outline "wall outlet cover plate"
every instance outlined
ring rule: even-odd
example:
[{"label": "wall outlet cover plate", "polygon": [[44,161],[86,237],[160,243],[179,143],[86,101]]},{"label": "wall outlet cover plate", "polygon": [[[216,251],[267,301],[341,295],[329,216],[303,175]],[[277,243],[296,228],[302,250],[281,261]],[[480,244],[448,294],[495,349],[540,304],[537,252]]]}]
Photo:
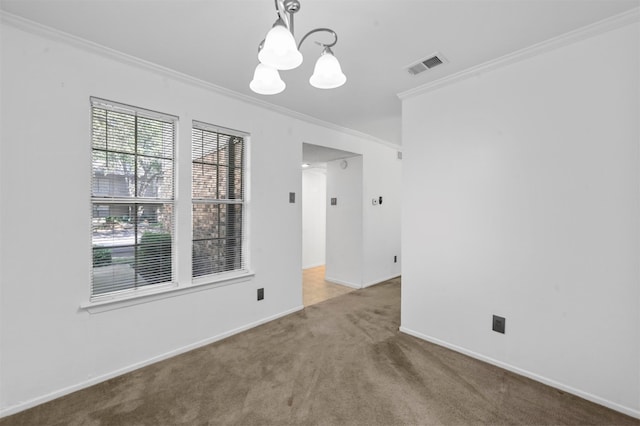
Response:
[{"label": "wall outlet cover plate", "polygon": [[504,334],[505,332],[506,318],[494,315],[493,316],[492,330],[497,332],[500,333]]}]

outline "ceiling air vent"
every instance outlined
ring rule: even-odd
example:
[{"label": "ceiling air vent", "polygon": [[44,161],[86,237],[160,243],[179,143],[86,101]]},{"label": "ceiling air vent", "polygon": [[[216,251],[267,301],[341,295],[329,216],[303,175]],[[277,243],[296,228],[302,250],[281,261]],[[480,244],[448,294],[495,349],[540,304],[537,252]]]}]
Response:
[{"label": "ceiling air vent", "polygon": [[417,63],[409,66],[406,70],[412,75],[416,75],[433,68],[444,63],[445,59],[439,54],[435,54],[425,59],[424,59]]},{"label": "ceiling air vent", "polygon": [[434,67],[443,63],[443,62],[438,56],[434,56],[422,62],[428,69],[430,69]]}]

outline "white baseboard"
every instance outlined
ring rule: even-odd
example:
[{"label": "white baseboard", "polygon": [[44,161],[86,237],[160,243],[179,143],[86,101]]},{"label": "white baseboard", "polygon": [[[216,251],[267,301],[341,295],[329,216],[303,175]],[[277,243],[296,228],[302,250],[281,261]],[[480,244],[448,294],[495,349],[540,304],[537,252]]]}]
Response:
[{"label": "white baseboard", "polygon": [[329,282],[346,286],[358,289],[364,288],[378,284],[379,284],[388,280],[396,278],[401,276],[400,274],[396,274],[391,276],[372,281],[361,285],[340,280],[325,276],[325,280]]},{"label": "white baseboard", "polygon": [[503,362],[494,359],[464,348],[415,331],[402,326],[398,329],[404,333],[469,356],[518,374],[566,392],[611,409],[636,418],[640,419],[640,411],[629,407],[624,406],[581,390],[572,387],[556,381]]},{"label": "white baseboard", "polygon": [[363,284],[363,288],[364,288],[384,282],[401,276],[401,274],[393,274],[395,275],[388,276],[388,277],[376,280]]},{"label": "white baseboard", "polygon": [[340,280],[326,276],[325,277],[325,281],[326,281],[337,284],[347,286],[352,288],[359,289],[363,287],[359,284],[349,282]]},{"label": "white baseboard", "polygon": [[60,397],[132,371],[184,353],[215,342],[255,327],[304,309],[303,305],[294,308],[239,327],[209,338],[201,340],[196,342],[148,359],[87,380],[76,384],[18,404],[0,410],[0,418],[5,417],[53,400]]}]

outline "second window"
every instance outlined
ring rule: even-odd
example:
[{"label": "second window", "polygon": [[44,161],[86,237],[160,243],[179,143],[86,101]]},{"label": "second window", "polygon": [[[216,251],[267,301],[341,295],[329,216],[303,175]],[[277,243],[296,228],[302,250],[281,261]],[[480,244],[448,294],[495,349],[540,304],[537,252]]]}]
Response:
[{"label": "second window", "polygon": [[192,129],[192,225],[193,229],[192,248],[192,274],[193,278],[245,269],[245,256],[243,252],[244,234],[243,226],[245,213],[244,204],[244,164],[245,138],[243,134],[200,122],[194,121]]}]

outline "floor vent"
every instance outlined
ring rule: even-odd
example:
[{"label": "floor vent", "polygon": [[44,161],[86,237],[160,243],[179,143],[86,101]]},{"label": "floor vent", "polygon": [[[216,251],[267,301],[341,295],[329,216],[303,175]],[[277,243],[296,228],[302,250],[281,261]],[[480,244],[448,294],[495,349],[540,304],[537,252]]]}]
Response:
[{"label": "floor vent", "polygon": [[433,68],[444,63],[445,59],[439,54],[435,54],[419,62],[408,67],[407,66],[407,71],[412,75],[416,75]]}]

